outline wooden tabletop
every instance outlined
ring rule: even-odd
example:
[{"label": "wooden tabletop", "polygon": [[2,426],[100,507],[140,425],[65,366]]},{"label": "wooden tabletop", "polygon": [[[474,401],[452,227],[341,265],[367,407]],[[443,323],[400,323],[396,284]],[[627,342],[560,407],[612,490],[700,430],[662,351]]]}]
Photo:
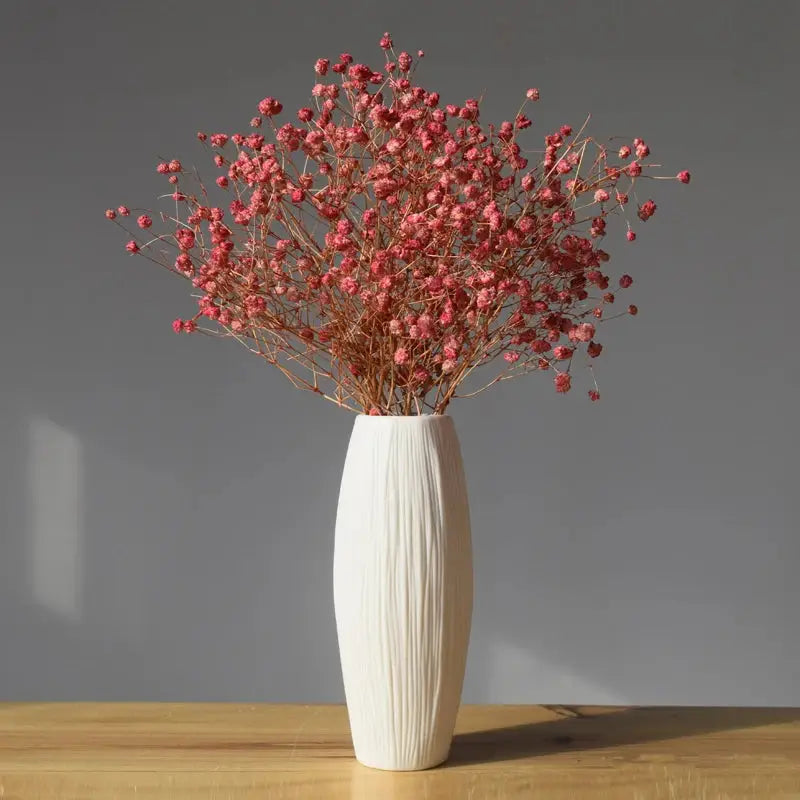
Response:
[{"label": "wooden tabletop", "polygon": [[0,704],[0,799],[5,800],[95,800],[105,798],[146,800],[150,798],[228,800],[274,798],[328,800],[407,800],[522,798],[608,798],[615,800],[746,798],[800,798],[800,709],[748,708],[636,708],[564,706],[463,706],[449,761],[440,767],[416,773],[388,773],[367,768],[354,761],[345,708],[337,705],[145,704]]}]

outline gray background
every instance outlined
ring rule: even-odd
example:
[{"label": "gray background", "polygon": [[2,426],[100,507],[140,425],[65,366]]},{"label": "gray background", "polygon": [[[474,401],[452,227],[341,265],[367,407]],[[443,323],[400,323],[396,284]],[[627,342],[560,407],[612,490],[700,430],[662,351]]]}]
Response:
[{"label": "gray background", "polygon": [[379,64],[378,36],[388,28],[401,48],[427,50],[422,81],[455,102],[484,91],[484,120],[503,120],[530,84],[543,92],[535,113],[536,136],[591,111],[596,135],[644,136],[670,173],[689,168],[694,182],[658,184],[659,212],[629,247],[618,232],[605,244],[637,281],[627,296],[641,307],[639,318],[618,320],[602,332],[607,351],[596,364],[603,400],[589,405],[583,384],[567,397],[556,397],[547,378],[534,376],[454,406],[471,491],[477,603],[463,699],[498,702],[800,704],[797,449],[797,99],[799,3],[758,2],[374,3],[179,3],[5,2],[0,6],[2,230],[0,455],[0,696],[5,699],[343,700],[331,598],[332,527],[339,479],[352,417],[302,392],[234,344],[171,334],[170,321],[192,310],[186,284],[123,252],[120,232],[101,215],[108,205],[149,206],[164,184],[153,168],[159,155],[204,164],[194,131],[245,129],[259,99],[274,93],[292,110],[309,96],[314,58],[350,49],[358,59]]}]

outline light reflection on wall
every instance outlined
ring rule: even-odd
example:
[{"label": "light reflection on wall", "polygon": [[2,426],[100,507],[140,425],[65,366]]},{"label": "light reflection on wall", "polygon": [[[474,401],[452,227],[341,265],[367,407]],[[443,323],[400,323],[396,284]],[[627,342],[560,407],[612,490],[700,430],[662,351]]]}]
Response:
[{"label": "light reflection on wall", "polygon": [[83,505],[84,475],[81,443],[74,434],[45,418],[36,417],[31,420],[29,429],[28,494],[28,560],[30,585],[34,600],[47,609],[65,618],[76,621],[82,616],[82,587],[84,547]]},{"label": "light reflection on wall", "polygon": [[[625,704],[625,699],[596,684],[584,676],[576,674],[561,666],[538,658],[532,645],[524,647],[519,644],[503,641],[492,642],[489,693],[494,703],[552,703],[567,702],[571,704],[605,704],[610,705]],[[524,687],[521,695],[519,687]]]}]

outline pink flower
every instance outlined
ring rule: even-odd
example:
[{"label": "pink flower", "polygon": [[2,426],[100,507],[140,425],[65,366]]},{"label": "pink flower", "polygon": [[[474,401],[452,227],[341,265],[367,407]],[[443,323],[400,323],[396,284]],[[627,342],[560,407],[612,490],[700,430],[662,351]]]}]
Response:
[{"label": "pink flower", "polygon": [[207,134],[201,131],[198,131],[196,135],[198,139],[198,140],[202,142],[206,140],[207,136]]},{"label": "pink flower", "polygon": [[454,360],[457,358],[460,348],[459,341],[454,337],[449,338],[451,339],[446,340],[443,353],[446,359]]},{"label": "pink flower", "polygon": [[254,116],[250,121],[250,126],[256,128],[260,127],[262,124],[263,119],[259,116]]},{"label": "pink flower", "polygon": [[620,287],[627,288],[631,286],[633,282],[632,276],[625,274],[620,277],[619,282]]},{"label": "pink flower", "polygon": [[138,216],[137,222],[138,226],[143,229],[151,228],[152,224],[152,219],[147,215],[142,215]]},{"label": "pink flower", "polygon": [[264,116],[274,116],[280,113],[283,107],[281,103],[272,97],[265,97],[258,105],[259,112]]},{"label": "pink flower", "polygon": [[186,228],[180,228],[175,235],[176,240],[180,249],[185,251],[193,248],[195,243],[195,235],[193,231]]},{"label": "pink flower", "polygon": [[179,173],[182,169],[182,164],[178,159],[174,159],[169,162],[168,167],[170,172],[175,173]]},{"label": "pink flower", "polygon": [[624,159],[628,158],[631,154],[631,149],[628,145],[623,145],[619,150],[618,154],[620,159]]},{"label": "pink flower", "polygon": [[426,339],[432,337],[434,330],[434,322],[432,317],[428,314],[423,314],[418,317],[416,325],[419,338]]},{"label": "pink flower", "polygon": [[588,395],[591,401],[594,402],[599,400],[600,398],[600,392],[594,389],[593,390],[589,390]]},{"label": "pink flower", "polygon": [[641,165],[637,162],[633,161],[625,170],[630,177],[636,177],[642,174],[642,169]]},{"label": "pink flower", "polygon": [[484,310],[490,307],[494,296],[494,289],[490,289],[484,288],[479,291],[477,295],[476,305],[479,310]]},{"label": "pink flower", "polygon": [[691,176],[689,172],[684,170],[677,174],[677,178],[681,183],[687,184],[690,182]]},{"label": "pink flower", "polygon": [[124,216],[128,216],[130,213],[129,209],[125,206],[122,205],[118,207],[117,211],[119,215]]},{"label": "pink flower", "polygon": [[595,326],[590,323],[582,323],[576,327],[576,337],[578,341],[587,342],[591,340],[595,333]]},{"label": "pink flower", "polygon": [[395,351],[393,359],[395,364],[402,365],[408,362],[409,358],[409,354],[407,349],[403,347],[398,347]]},{"label": "pink flower", "polygon": [[386,151],[391,155],[395,155],[403,150],[405,143],[400,139],[395,137],[388,141],[385,145]]},{"label": "pink flower", "polygon": [[598,189],[594,194],[594,198],[596,202],[606,202],[609,198],[609,194],[606,190],[602,189]]},{"label": "pink flower", "polygon": [[638,313],[638,307],[635,305],[631,304],[628,308],[628,313],[633,316],[637,315]]},{"label": "pink flower", "polygon": [[656,204],[652,200],[648,200],[641,205],[638,211],[638,215],[641,220],[645,221],[652,217],[656,210]]},{"label": "pink flower", "polygon": [[391,194],[397,190],[398,186],[397,182],[389,178],[381,178],[373,183],[373,189],[377,198],[380,199],[387,199]]},{"label": "pink flower", "polygon": [[166,174],[170,171],[169,166],[166,162],[162,162],[157,165],[156,171],[160,174]]},{"label": "pink flower", "polygon": [[178,256],[175,261],[175,266],[180,270],[186,273],[191,273],[192,269],[192,264],[191,257],[186,253],[181,252]]},{"label": "pink flower", "polygon": [[183,329],[183,321],[177,317],[172,323],[172,328],[175,333],[180,333]]},{"label": "pink flower", "polygon": [[547,341],[543,339],[535,339],[531,344],[531,348],[535,353],[540,354],[547,352],[551,349],[551,344]]},{"label": "pink flower", "polygon": [[558,346],[553,349],[554,357],[558,360],[565,360],[571,358],[573,354],[573,349],[565,346]]},{"label": "pink flower", "polygon": [[138,253],[140,249],[138,244],[133,240],[129,240],[126,245],[125,248],[129,253],[134,254]]},{"label": "pink flower", "polygon": [[327,73],[330,62],[330,60],[321,58],[315,62],[315,72],[319,75],[323,76]]},{"label": "pink flower", "polygon": [[629,229],[626,234],[626,237],[628,241],[632,242],[636,240],[636,233],[632,230]]},{"label": "pink flower", "polygon": [[346,293],[352,296],[356,294],[360,288],[358,282],[350,276],[345,276],[340,282],[340,288]]},{"label": "pink flower", "polygon": [[308,107],[304,107],[299,109],[297,113],[298,118],[300,121],[307,122],[313,119],[314,114],[313,109]]},{"label": "pink flower", "polygon": [[505,361],[512,364],[518,361],[520,356],[517,352],[506,351],[503,356]]},{"label": "pink flower", "polygon": [[216,147],[223,147],[227,142],[229,137],[223,133],[217,133],[211,135],[210,140],[211,144]]},{"label": "pink flower", "polygon": [[556,391],[560,393],[565,393],[569,391],[571,387],[571,378],[569,374],[561,372],[563,373],[557,373],[554,380]]},{"label": "pink flower", "polygon": [[636,145],[636,149],[635,150],[637,158],[644,158],[650,154],[649,148],[644,142],[640,140]]},{"label": "pink flower", "polygon": [[226,188],[229,182],[227,176],[218,176],[215,181],[218,186],[222,188]]},{"label": "pink flower", "polygon": [[457,362],[453,359],[444,359],[441,365],[441,369],[444,374],[448,374],[452,372],[457,366]]},{"label": "pink flower", "polygon": [[117,215],[115,211],[112,209],[108,209],[105,211],[105,215],[107,219],[111,220],[115,219]]},{"label": "pink flower", "polygon": [[522,114],[518,114],[515,119],[515,127],[521,130],[526,129],[532,125],[531,120],[526,116]]},{"label": "pink flower", "polygon": [[385,50],[390,49],[393,45],[391,37],[389,32],[385,32],[381,38],[379,44],[380,47]]},{"label": "pink flower", "polygon": [[527,98],[532,101],[536,101],[540,99],[540,94],[538,88],[529,88],[526,93]]}]

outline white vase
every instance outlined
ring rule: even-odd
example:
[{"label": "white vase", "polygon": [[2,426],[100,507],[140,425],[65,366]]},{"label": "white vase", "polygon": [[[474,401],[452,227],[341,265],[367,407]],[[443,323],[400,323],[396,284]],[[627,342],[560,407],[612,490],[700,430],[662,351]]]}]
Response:
[{"label": "white vase", "polygon": [[334,608],[348,713],[356,759],[367,766],[389,770],[417,770],[436,766],[448,757],[461,695],[472,616],[473,580],[470,523],[466,486],[459,444],[452,418],[446,415],[396,416],[359,416],[355,420],[343,471],[336,522],[334,556]]}]

